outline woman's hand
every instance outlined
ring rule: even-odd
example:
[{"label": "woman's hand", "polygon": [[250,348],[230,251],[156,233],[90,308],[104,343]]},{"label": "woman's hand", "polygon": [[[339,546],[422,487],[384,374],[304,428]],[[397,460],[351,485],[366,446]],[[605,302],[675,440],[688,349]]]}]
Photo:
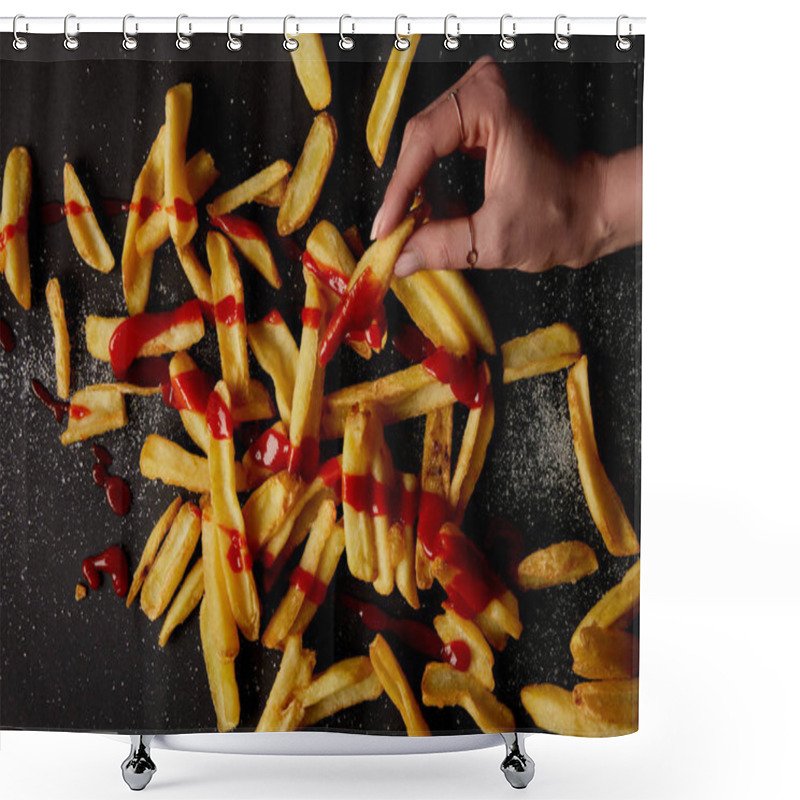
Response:
[{"label": "woman's hand", "polygon": [[[408,209],[411,198],[435,160],[460,149],[485,151],[484,203],[472,218],[478,269],[511,268],[537,273],[558,264],[577,268],[641,239],[641,148],[607,158],[587,153],[570,163],[562,158],[510,102],[500,69],[489,56],[478,61],[451,90],[457,92],[458,107],[448,91],[407,123],[397,165],[372,229],[371,239],[382,238],[397,226]],[[469,220],[464,218],[430,221],[411,236],[396,264],[395,273],[402,277],[421,269],[465,269],[471,246]],[[459,121],[459,107],[463,124],[463,139]]]}]

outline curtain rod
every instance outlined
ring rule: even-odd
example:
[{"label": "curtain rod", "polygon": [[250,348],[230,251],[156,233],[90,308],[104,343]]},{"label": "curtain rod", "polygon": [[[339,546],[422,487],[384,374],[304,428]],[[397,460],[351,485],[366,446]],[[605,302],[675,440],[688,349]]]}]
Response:
[{"label": "curtain rod", "polygon": [[[237,35],[258,34],[293,34],[307,32],[338,34],[395,34],[396,30],[404,37],[410,33],[430,34],[445,34],[445,19],[441,17],[354,17],[347,15],[340,21],[340,17],[235,17],[233,29]],[[558,15],[558,30],[569,35],[617,35],[617,17],[573,17]],[[501,17],[459,17],[451,15],[446,26],[451,33],[459,35],[484,34],[501,34]],[[556,17],[517,17],[505,15],[503,29],[508,35],[554,34]],[[68,25],[70,34],[123,32],[123,17],[84,17],[70,14]],[[183,34],[224,34],[228,31],[229,17],[203,17],[180,15],[180,29]],[[143,17],[129,16],[126,25],[128,34],[176,33],[177,17]],[[56,34],[65,32],[65,17],[35,17],[19,16],[16,29],[18,34]],[[643,35],[645,26],[645,17],[624,17],[619,32],[624,36]],[[14,17],[0,17],[0,32],[13,32]]]}]

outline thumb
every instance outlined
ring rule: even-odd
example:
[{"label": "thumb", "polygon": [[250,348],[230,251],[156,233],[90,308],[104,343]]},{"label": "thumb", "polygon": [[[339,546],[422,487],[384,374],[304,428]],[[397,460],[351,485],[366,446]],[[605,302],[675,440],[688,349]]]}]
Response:
[{"label": "thumb", "polygon": [[[431,221],[424,225],[409,238],[395,265],[395,274],[399,277],[406,277],[421,269],[435,270],[440,269],[452,270],[467,269],[473,266],[489,269],[498,266],[494,258],[497,248],[492,244],[485,206],[472,216],[470,230],[470,219],[466,217],[446,220]],[[469,264],[468,256],[474,248],[478,255],[476,264]],[[482,258],[481,241],[484,246]]]}]

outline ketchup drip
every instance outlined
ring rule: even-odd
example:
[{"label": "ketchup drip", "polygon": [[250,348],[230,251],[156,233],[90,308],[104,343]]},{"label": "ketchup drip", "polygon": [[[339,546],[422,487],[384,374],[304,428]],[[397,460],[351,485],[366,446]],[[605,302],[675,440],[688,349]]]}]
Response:
[{"label": "ketchup drip", "polygon": [[202,312],[199,302],[195,299],[185,303],[173,311],[154,313],[142,312],[124,320],[118,325],[111,337],[109,344],[109,351],[113,370],[117,380],[124,380],[128,370],[145,344],[170,328],[182,324],[190,324],[202,319]]},{"label": "ketchup drip", "polygon": [[344,273],[329,265],[320,265],[307,250],[303,252],[302,261],[303,266],[327,288],[341,299],[346,293],[349,280]]},{"label": "ketchup drip", "polygon": [[24,235],[28,229],[28,220],[27,216],[22,216],[14,223],[7,224],[0,232],[0,252],[2,252],[13,239],[17,233]]},{"label": "ketchup drip", "polygon": [[283,323],[283,317],[277,309],[273,309],[264,317],[264,321],[265,321],[269,324],[279,324]]},{"label": "ketchup drip", "polygon": [[417,528],[417,534],[426,556],[430,559],[434,558],[436,554],[440,528],[447,521],[448,509],[446,501],[439,495],[433,492],[423,491],[420,496],[419,517]]},{"label": "ketchup drip", "polygon": [[232,571],[236,573],[252,569],[252,558],[249,552],[245,538],[241,532],[235,529],[218,524],[218,527],[228,535],[230,540],[230,544],[227,553],[227,559]]},{"label": "ketchup drip", "polygon": [[367,267],[348,290],[334,311],[319,350],[319,363],[323,366],[329,362],[340,346],[347,332],[353,330],[362,330],[368,328],[376,315],[385,294],[385,288],[375,277],[371,269]]},{"label": "ketchup drip", "polygon": [[415,326],[405,322],[397,334],[393,337],[392,342],[395,349],[412,363],[420,363],[435,353],[437,347]]},{"label": "ketchup drip", "polygon": [[174,215],[179,222],[189,222],[197,218],[197,211],[195,206],[191,203],[185,201],[180,198],[176,197],[172,206],[168,206],[165,210],[168,214]]},{"label": "ketchup drip", "polygon": [[116,515],[123,516],[129,512],[131,501],[131,495],[129,486],[121,477],[109,475],[107,468],[112,463],[112,458],[109,452],[101,445],[96,444],[91,447],[95,460],[92,470],[92,475],[95,483],[105,490],[107,502]]},{"label": "ketchup drip", "polygon": [[389,615],[373,604],[360,600],[348,595],[338,595],[337,599],[348,609],[358,614],[364,625],[371,630],[377,632],[390,632],[407,645],[417,650],[432,659],[446,661],[459,671],[467,671],[471,661],[471,653],[468,644],[460,640],[445,645],[435,631],[426,625],[415,620],[397,619]]},{"label": "ketchup drip", "polygon": [[86,581],[93,590],[97,590],[100,585],[100,572],[104,572],[110,575],[114,591],[118,596],[123,597],[127,595],[129,583],[127,558],[121,548],[114,544],[98,555],[86,558],[82,563],[82,573]]},{"label": "ketchup drip", "polygon": [[425,359],[422,363],[427,372],[441,382],[449,385],[454,395],[458,401],[470,408],[479,408],[483,405],[487,388],[487,381],[484,371],[476,366],[474,358],[457,357],[451,354],[445,349],[440,347],[430,356]]},{"label": "ketchup drip", "polygon": [[233,427],[233,422],[231,412],[227,405],[216,391],[209,395],[206,411],[206,420],[209,431],[214,438],[218,440],[232,439]]},{"label": "ketchup drip", "polygon": [[301,314],[301,318],[303,326],[316,330],[319,329],[321,318],[321,309],[310,307],[303,307]]},{"label": "ketchup drip", "polygon": [[44,385],[36,379],[32,379],[30,385],[34,394],[45,407],[51,412],[58,423],[62,422],[65,413],[69,413],[70,404],[56,399],[52,395]]},{"label": "ketchup drip", "polygon": [[9,353],[13,351],[15,347],[15,339],[12,328],[10,326],[4,319],[0,319],[0,344],[5,352]]},{"label": "ketchup drip", "polygon": [[214,305],[214,317],[217,322],[229,326],[245,322],[245,315],[244,304],[237,301],[236,297],[231,293]]},{"label": "ketchup drip", "polygon": [[317,606],[321,606],[325,599],[327,591],[328,585],[319,579],[313,574],[299,566],[293,570],[290,579],[290,584],[300,590],[306,597],[309,600]]},{"label": "ketchup drip", "polygon": [[274,428],[270,428],[263,433],[248,450],[256,464],[265,469],[275,472],[281,471],[287,467],[289,458],[290,446],[288,438]]},{"label": "ketchup drip", "polygon": [[164,401],[166,405],[177,410],[184,410],[205,413],[210,395],[213,389],[213,380],[210,375],[199,369],[189,369],[170,378],[169,388],[164,392]]},{"label": "ketchup drip", "polygon": [[230,236],[238,238],[266,242],[266,238],[262,230],[256,223],[233,214],[228,214],[211,218],[211,224]]},{"label": "ketchup drip", "polygon": [[309,483],[314,479],[317,474],[320,454],[318,441],[312,437],[304,437],[299,446],[290,445],[289,455],[287,467],[290,474],[299,474],[305,482]]}]

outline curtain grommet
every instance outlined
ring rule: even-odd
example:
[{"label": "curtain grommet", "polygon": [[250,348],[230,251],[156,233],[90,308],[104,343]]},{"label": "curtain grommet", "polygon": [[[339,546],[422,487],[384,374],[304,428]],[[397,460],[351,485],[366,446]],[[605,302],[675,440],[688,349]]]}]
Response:
[{"label": "curtain grommet", "polygon": [[[283,29],[283,33],[284,37],[283,46],[286,51],[293,52],[299,48],[300,44],[297,38],[289,35],[288,30],[288,24],[290,20],[296,20],[296,17],[292,15],[288,15],[284,18]],[[299,33],[299,29],[296,25],[296,34]]]},{"label": "curtain grommet", "polygon": [[616,26],[616,34],[617,40],[615,44],[616,48],[621,52],[626,52],[631,49],[632,43],[629,37],[632,33],[632,26],[630,22],[628,22],[628,38],[621,35],[621,24],[623,20],[629,20],[628,16],[623,14],[617,17]]},{"label": "curtain grommet", "polygon": [[[135,19],[134,15],[130,14],[126,14],[123,18],[122,29],[122,36],[123,34],[122,45],[123,49],[130,51],[135,50],[138,46],[138,41],[135,34],[134,35],[130,35],[127,30],[128,19]],[[134,30],[138,32],[138,24],[134,23]]]},{"label": "curtain grommet", "polygon": [[399,24],[401,19],[409,19],[406,15],[402,14],[395,17],[395,37],[394,48],[400,51],[404,51],[408,49],[411,43],[409,38],[411,34],[410,24],[407,24],[408,32],[405,36],[401,36],[399,32]]},{"label": "curtain grommet", "polygon": [[[353,49],[355,45],[355,42],[352,36],[345,36],[343,29],[343,24],[346,19],[353,19],[351,15],[345,14],[340,17],[339,24],[339,48],[344,51],[349,51]],[[352,23],[351,34],[355,32],[355,23]]]},{"label": "curtain grommet", "polygon": [[[242,49],[243,44],[242,39],[232,34],[232,22],[240,18],[236,15],[232,15],[228,17],[227,24],[227,41],[226,45],[229,51],[233,52],[237,52]],[[243,32],[241,23],[238,30],[240,34]]]},{"label": "curtain grommet", "polygon": [[[499,47],[505,51],[509,51],[514,49],[516,45],[516,24],[513,20],[513,14],[503,14],[500,19],[500,38]],[[510,35],[505,33],[505,21],[508,19],[512,19],[512,32]]]},{"label": "curtain grommet", "polygon": [[[176,19],[176,46],[178,50],[185,51],[191,48],[191,41],[190,37],[183,34],[181,30],[181,21],[188,18],[188,14],[179,14]],[[188,28],[190,36],[191,34],[192,26],[190,21]]]},{"label": "curtain grommet", "polygon": [[[26,18],[23,14],[14,15],[12,27],[13,39],[12,45],[16,51],[25,51],[28,47],[29,43],[27,39],[19,35],[18,30],[18,21]],[[24,26],[27,32],[27,22]]]},{"label": "curtain grommet", "polygon": [[[64,19],[64,38],[63,45],[66,50],[71,51],[77,50],[80,44],[77,36],[74,36],[69,33],[69,21],[76,18],[76,14],[67,14]],[[76,33],[80,31],[79,23],[76,23]]]},{"label": "curtain grommet", "polygon": [[[456,14],[447,14],[444,20],[444,40],[443,44],[444,48],[450,51],[456,51],[460,46],[460,23]],[[451,35],[448,30],[448,24],[451,19],[456,19],[456,35]]]},{"label": "curtain grommet", "polygon": [[570,48],[571,23],[567,20],[566,29],[566,36],[561,34],[559,31],[559,21],[562,19],[567,19],[567,15],[563,14],[560,14],[555,17],[554,24],[554,36],[555,34],[554,46],[556,50],[563,52]]}]

